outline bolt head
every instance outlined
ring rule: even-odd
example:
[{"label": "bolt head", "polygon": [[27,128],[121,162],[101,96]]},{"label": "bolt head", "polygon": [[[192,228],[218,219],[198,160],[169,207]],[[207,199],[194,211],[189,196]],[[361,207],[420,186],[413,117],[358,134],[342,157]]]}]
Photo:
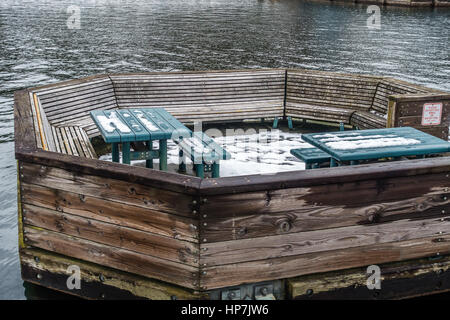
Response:
[{"label": "bolt head", "polygon": [[262,287],[260,291],[263,296],[266,296],[268,294],[268,290],[267,287]]}]

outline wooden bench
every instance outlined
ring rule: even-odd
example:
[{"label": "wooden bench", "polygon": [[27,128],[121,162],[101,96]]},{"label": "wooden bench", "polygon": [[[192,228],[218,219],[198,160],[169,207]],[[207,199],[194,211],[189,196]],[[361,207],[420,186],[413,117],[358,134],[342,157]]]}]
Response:
[{"label": "wooden bench", "polygon": [[360,129],[370,129],[385,128],[387,124],[387,119],[389,96],[396,94],[419,93],[426,92],[426,88],[423,88],[409,84],[404,83],[395,79],[386,78],[378,82],[376,90],[374,95],[372,104],[368,111],[356,111],[352,114],[350,122],[352,125]]},{"label": "wooden bench", "polygon": [[220,71],[200,72],[152,73],[145,74],[111,75],[119,108],[144,107],[162,107],[183,123],[192,123],[200,121],[209,122],[267,118],[283,116],[284,110],[284,100],[285,70],[273,70]]},{"label": "wooden bench", "polygon": [[289,117],[339,123],[350,124],[352,114],[356,111],[369,111],[375,92],[378,78],[353,75],[334,74],[326,72],[314,72],[302,70],[287,70],[286,98],[286,110],[285,115]]},{"label": "wooden bench", "polygon": [[186,157],[189,157],[194,164],[194,169],[198,177],[204,178],[204,172],[212,171],[212,177],[216,178],[220,176],[220,169],[219,165],[221,160],[227,160],[231,158],[231,156],[226,150],[221,147],[211,138],[202,132],[193,132],[190,137],[180,139],[179,141],[175,140],[175,141],[180,148],[180,172],[186,172]]},{"label": "wooden bench", "polygon": [[82,128],[74,126],[65,126],[63,127],[52,127],[52,138],[54,142],[54,150],[49,150],[66,154],[96,159],[97,157],[96,153],[86,133]]},{"label": "wooden bench", "polygon": [[89,137],[98,136],[99,132],[89,115],[90,111],[97,110],[104,110],[117,108],[116,100],[111,79],[107,76],[97,76],[95,77],[61,83],[57,88],[52,85],[45,86],[34,91],[35,96],[33,100],[38,104],[42,111],[42,115],[51,126],[61,127],[66,126],[75,126],[83,128]]},{"label": "wooden bench", "polygon": [[297,158],[305,162],[305,169],[317,168],[323,163],[329,163],[331,159],[331,156],[325,152],[315,147],[311,147],[309,148],[304,148],[290,149],[290,153]]}]

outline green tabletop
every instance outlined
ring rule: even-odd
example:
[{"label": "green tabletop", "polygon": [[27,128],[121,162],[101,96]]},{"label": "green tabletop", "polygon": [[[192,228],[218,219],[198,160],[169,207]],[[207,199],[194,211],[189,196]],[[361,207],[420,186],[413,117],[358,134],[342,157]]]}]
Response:
[{"label": "green tabletop", "polygon": [[132,142],[171,139],[174,131],[189,132],[189,129],[182,124],[166,111],[162,108],[140,108],[138,109],[100,110],[92,111],[90,114],[93,120],[99,129],[106,143]]},{"label": "green tabletop", "polygon": [[409,127],[396,127],[398,128],[375,129],[366,130],[344,131],[321,133],[311,133],[302,135],[303,140],[329,154],[338,161],[350,161],[385,158],[386,157],[395,157],[434,154],[448,152],[450,151],[450,143],[416,129]]}]

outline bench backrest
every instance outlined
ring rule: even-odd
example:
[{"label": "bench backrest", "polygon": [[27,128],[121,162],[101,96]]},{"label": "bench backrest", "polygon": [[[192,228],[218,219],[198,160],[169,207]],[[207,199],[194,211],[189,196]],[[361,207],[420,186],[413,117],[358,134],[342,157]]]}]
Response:
[{"label": "bench backrest", "polygon": [[89,136],[98,134],[98,130],[94,126],[89,114],[90,111],[95,110],[112,109],[117,108],[117,104],[111,79],[107,76],[102,77],[96,77],[88,81],[79,80],[71,81],[66,85],[55,87],[51,86],[40,88],[35,91],[38,103],[42,111],[42,116],[53,126],[70,126],[74,125],[86,128],[89,127],[87,131]]},{"label": "bench backrest", "polygon": [[427,88],[421,88],[417,86],[408,85],[393,79],[386,79],[380,81],[377,85],[376,91],[374,95],[373,102],[371,106],[371,110],[381,114],[387,114],[389,97],[391,95],[399,94],[418,93],[423,93],[428,92]]},{"label": "bench backrest", "polygon": [[376,78],[354,75],[336,74],[324,72],[310,72],[303,70],[287,70],[286,102],[311,105],[326,106],[337,108],[357,110],[369,110],[376,88]]},{"label": "bench backrest", "polygon": [[[113,82],[119,108],[140,107],[163,107],[168,111],[185,122],[190,118],[194,120],[204,113],[212,113],[208,109],[215,106],[218,114],[227,112],[227,108],[237,108],[244,103],[249,103],[261,101],[278,101],[277,107],[282,115],[283,109],[285,74],[285,70],[270,70],[223,71],[205,72],[147,73],[149,74],[112,75],[111,78]],[[261,110],[261,116],[264,116],[264,110]]]}]

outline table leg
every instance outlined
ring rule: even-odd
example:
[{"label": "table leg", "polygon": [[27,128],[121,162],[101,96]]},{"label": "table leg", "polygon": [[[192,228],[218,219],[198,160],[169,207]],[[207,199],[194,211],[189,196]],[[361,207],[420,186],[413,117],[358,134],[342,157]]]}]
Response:
[{"label": "table leg", "polygon": [[197,177],[204,178],[204,164],[194,164],[195,169]]},{"label": "table leg", "polygon": [[214,162],[212,165],[212,178],[218,178],[220,175],[220,169],[219,164]]},{"label": "table leg", "polygon": [[[153,168],[153,159],[147,159],[146,162],[146,167],[149,168]],[[149,151],[152,151],[153,147],[152,146],[152,141],[147,141],[148,145],[147,147]]]},{"label": "table leg", "polygon": [[123,142],[122,145],[122,163],[126,164],[130,164],[130,142]]},{"label": "table leg", "polygon": [[165,171],[167,171],[167,140],[165,139],[161,140],[160,139],[159,146],[160,144],[159,149],[159,164],[160,170]]},{"label": "table leg", "polygon": [[179,172],[182,173],[186,173],[186,156],[184,154],[183,150],[180,149],[179,154]]},{"label": "table leg", "polygon": [[117,163],[120,162],[119,148],[119,144],[117,143],[112,143],[112,161]]},{"label": "table leg", "polygon": [[338,166],[336,160],[333,158],[331,158],[330,163],[330,167],[337,167]]}]

